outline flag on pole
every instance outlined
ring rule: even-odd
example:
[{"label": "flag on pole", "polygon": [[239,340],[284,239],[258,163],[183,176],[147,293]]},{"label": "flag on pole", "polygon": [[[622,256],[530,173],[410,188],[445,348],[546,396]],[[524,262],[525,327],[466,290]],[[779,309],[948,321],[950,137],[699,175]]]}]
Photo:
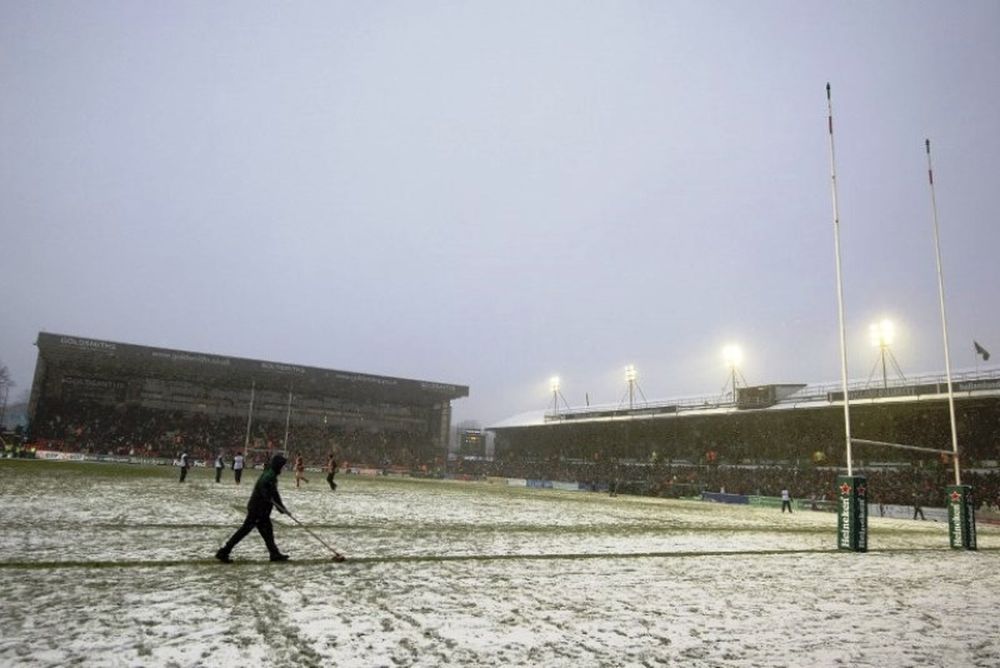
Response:
[{"label": "flag on pole", "polygon": [[974,339],[974,347],[976,354],[981,356],[984,362],[989,360],[990,356],[990,353],[976,341]]}]

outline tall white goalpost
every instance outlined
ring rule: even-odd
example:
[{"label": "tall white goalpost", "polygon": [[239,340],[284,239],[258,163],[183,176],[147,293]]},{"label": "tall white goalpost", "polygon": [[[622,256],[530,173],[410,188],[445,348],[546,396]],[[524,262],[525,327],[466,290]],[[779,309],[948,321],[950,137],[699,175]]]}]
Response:
[{"label": "tall white goalpost", "polygon": [[853,475],[852,444],[847,366],[847,354],[841,262],[840,225],[836,170],[831,90],[828,82],[826,88],[828,107],[828,124],[835,251],[840,350],[841,356],[841,378],[845,432],[845,446],[847,475],[837,477],[838,511],[838,549],[856,552],[867,552],[867,485],[865,477]]},{"label": "tall white goalpost", "polygon": [[244,446],[244,458],[248,458],[249,454],[249,447],[251,435],[252,420],[255,397],[255,379],[252,383],[248,412]]},{"label": "tall white goalpost", "polygon": [[[243,454],[248,466],[250,465],[250,453],[265,453],[265,457],[274,454],[271,448],[262,448],[252,447],[254,443],[252,436],[253,419],[256,402],[256,383],[254,379],[252,382],[248,410],[246,428],[243,447]],[[281,446],[281,451],[287,452],[290,429],[290,421],[292,406],[292,386],[289,385],[286,409],[284,434]]]},{"label": "tall white goalpost", "polygon": [[841,261],[840,230],[833,124],[831,88],[829,82],[826,87],[828,107],[828,119],[838,310],[847,476],[837,477],[838,505],[838,547],[844,551],[867,552],[867,482],[865,476],[853,474],[852,443],[863,444],[951,455],[954,472],[954,485],[946,487],[949,516],[949,532],[952,549],[976,550],[976,535],[972,487],[961,483],[960,459],[951,368],[938,217],[929,139],[925,141],[931,202],[937,278],[944,351],[951,438],[951,451],[852,437],[850,415],[850,398],[848,384],[846,338]]},{"label": "tall white goalpost", "polygon": [[951,453],[954,472],[954,485],[946,488],[946,492],[949,514],[949,531],[951,547],[955,549],[977,550],[973,493],[972,487],[961,483],[960,460],[952,378],[951,371],[948,332],[938,217],[929,138],[925,139],[928,173],[928,180],[931,202],[938,287],[946,373],[952,449]]}]

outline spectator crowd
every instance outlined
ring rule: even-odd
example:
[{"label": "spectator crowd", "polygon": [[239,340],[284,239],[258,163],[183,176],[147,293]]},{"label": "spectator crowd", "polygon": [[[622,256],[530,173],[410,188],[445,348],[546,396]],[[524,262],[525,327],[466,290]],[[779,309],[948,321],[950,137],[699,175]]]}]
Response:
[{"label": "spectator crowd", "polygon": [[319,424],[290,424],[287,433],[284,421],[253,420],[248,437],[246,418],[177,411],[159,411],[133,406],[110,409],[98,404],[82,402],[62,403],[50,401],[38,415],[29,432],[29,439],[35,447],[42,449],[112,455],[175,458],[184,453],[196,460],[211,461],[221,453],[228,456],[247,447],[253,459],[265,460],[272,452],[281,450],[301,454],[309,464],[322,465],[332,453],[342,462],[365,467],[399,467],[419,469],[429,461],[443,461],[443,453],[437,453],[429,435],[410,431],[381,431],[365,428],[347,429]]},{"label": "spectator crowd", "polygon": [[[634,438],[629,448],[616,448],[598,438],[577,441],[578,447],[534,447],[502,448],[495,459],[473,458],[447,462],[429,434],[368,428],[347,429],[318,423],[292,424],[285,442],[285,422],[254,421],[248,440],[246,419],[178,411],[160,411],[134,406],[115,408],[84,402],[49,402],[36,418],[27,439],[35,448],[111,455],[174,458],[185,452],[192,458],[212,462],[220,453],[229,457],[250,442],[251,466],[279,450],[302,455],[309,466],[322,466],[332,453],[345,469],[356,467],[401,471],[427,476],[450,474],[470,478],[499,477],[584,483],[594,489],[666,497],[689,496],[705,491],[723,491],[736,494],[776,496],[785,488],[797,499],[832,500],[839,467],[824,457],[791,458],[796,453],[786,446],[781,452],[790,458],[778,461],[741,459],[745,447],[718,455],[714,449],[694,461],[663,458]],[[870,498],[874,503],[908,505],[943,505],[944,487],[951,483],[952,468],[946,460],[926,456],[889,466],[855,467],[855,471],[867,476]],[[962,482],[973,486],[978,505],[1000,506],[1000,474],[995,470],[965,470]]]}]

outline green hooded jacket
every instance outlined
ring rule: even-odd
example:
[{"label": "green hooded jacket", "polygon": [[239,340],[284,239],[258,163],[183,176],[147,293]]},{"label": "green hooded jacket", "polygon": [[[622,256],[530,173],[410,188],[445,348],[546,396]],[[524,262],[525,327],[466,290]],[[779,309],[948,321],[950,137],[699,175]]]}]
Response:
[{"label": "green hooded jacket", "polygon": [[282,455],[275,455],[267,467],[258,479],[251,494],[247,507],[249,515],[256,517],[269,517],[275,504],[279,505],[279,513],[285,508],[277,488],[278,476],[287,461]]}]

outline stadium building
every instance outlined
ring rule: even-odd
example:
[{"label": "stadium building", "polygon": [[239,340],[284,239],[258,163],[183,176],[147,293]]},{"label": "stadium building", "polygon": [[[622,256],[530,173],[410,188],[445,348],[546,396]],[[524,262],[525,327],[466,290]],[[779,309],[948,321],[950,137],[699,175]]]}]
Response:
[{"label": "stadium building", "polygon": [[[738,388],[735,397],[697,397],[638,403],[632,406],[594,406],[537,411],[518,415],[487,428],[496,434],[495,457],[498,462],[560,461],[601,462],[615,461],[729,465],[775,464],[845,466],[843,391],[839,384],[777,384]],[[951,437],[946,378],[942,375],[898,380],[874,388],[867,383],[852,383],[849,387],[853,438],[951,451]],[[959,446],[963,467],[996,467],[1000,454],[1000,369],[954,374],[953,385]],[[937,454],[858,443],[854,449],[854,463],[914,462],[921,460],[948,459]]]},{"label": "stadium building", "polygon": [[38,356],[28,411],[32,439],[54,446],[117,452],[135,451],[174,455],[182,450],[203,457],[244,449],[266,456],[265,451],[282,450],[301,452],[313,460],[335,451],[343,460],[372,465],[411,467],[430,464],[445,457],[451,418],[451,400],[468,396],[468,386],[309,367],[300,365],[159,348],[41,332],[37,339]]}]

